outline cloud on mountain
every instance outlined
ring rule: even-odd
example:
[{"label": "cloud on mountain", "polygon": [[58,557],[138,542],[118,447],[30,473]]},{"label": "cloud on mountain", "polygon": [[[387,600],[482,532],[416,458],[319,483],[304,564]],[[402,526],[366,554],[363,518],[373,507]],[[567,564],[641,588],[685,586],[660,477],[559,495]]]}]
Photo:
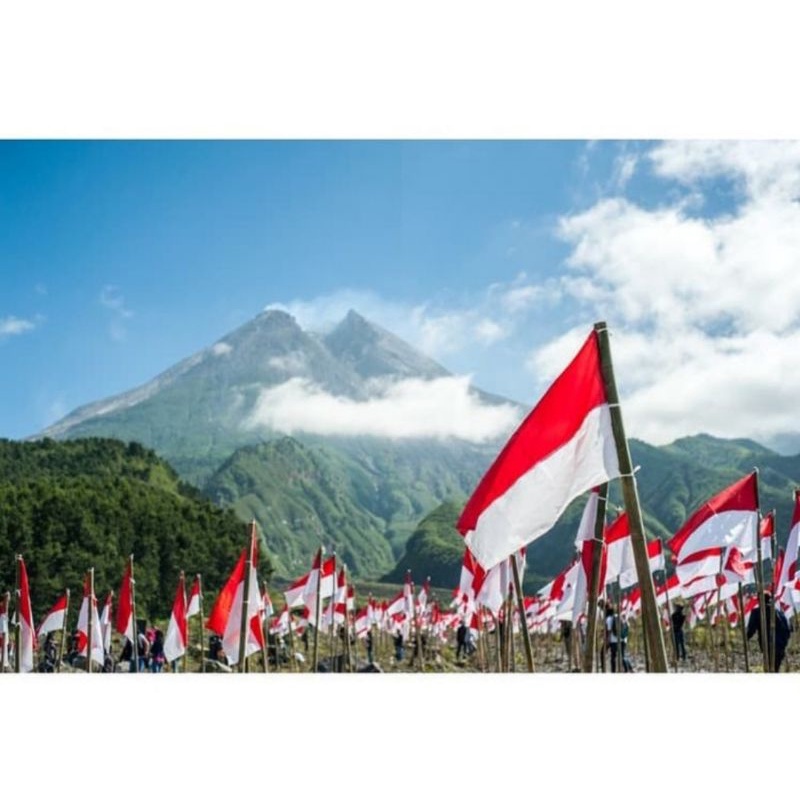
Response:
[{"label": "cloud on mountain", "polygon": [[485,442],[510,433],[520,420],[519,410],[509,405],[486,405],[470,389],[470,379],[466,377],[447,377],[430,380],[407,379],[384,385],[374,397],[361,401],[333,395],[303,378],[293,378],[277,386],[262,390],[252,412],[244,424],[248,429],[263,427],[286,434],[303,433],[323,435],[360,436],[379,436],[393,439],[454,438],[475,443]]}]

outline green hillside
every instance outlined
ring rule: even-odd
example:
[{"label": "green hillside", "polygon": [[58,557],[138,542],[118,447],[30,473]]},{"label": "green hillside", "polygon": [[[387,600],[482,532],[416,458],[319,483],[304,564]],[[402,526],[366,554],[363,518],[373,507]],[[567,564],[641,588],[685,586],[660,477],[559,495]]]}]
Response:
[{"label": "green hillside", "polygon": [[[35,618],[40,618],[64,589],[70,588],[73,598],[81,597],[84,574],[94,566],[96,594],[102,598],[108,590],[118,591],[128,555],[134,554],[138,611],[165,619],[169,615],[180,570],[203,574],[207,603],[212,603],[217,590],[228,576],[246,540],[246,525],[231,511],[215,507],[192,488],[182,483],[168,464],[139,445],[97,438],[58,443],[50,440],[27,443],[0,440],[0,590],[13,590],[15,581],[15,553],[23,554],[30,579]],[[262,572],[268,567],[268,561],[262,559]]]}]

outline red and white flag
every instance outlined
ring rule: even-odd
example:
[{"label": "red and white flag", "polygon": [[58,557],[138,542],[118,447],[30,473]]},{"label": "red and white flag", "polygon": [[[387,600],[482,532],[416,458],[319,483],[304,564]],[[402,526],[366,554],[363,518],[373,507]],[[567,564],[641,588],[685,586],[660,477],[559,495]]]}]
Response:
[{"label": "red and white flag", "polygon": [[188,642],[187,603],[185,587],[185,575],[181,572],[163,646],[165,659],[169,662],[177,660],[185,654]]},{"label": "red and white flag", "polygon": [[795,496],[795,503],[790,530],[780,570],[776,570],[778,577],[776,583],[777,589],[776,596],[781,597],[787,590],[791,591],[793,585],[797,579],[798,557],[800,534],[800,491]]},{"label": "red and white flag", "polygon": [[125,637],[132,643],[136,643],[135,625],[133,609],[133,590],[132,557],[126,565],[124,574],[119,594],[117,613],[116,628],[117,632]]},{"label": "red and white flag", "polygon": [[84,592],[77,623],[78,639],[78,653],[87,657],[89,625],[89,614],[91,614],[92,634],[91,660],[103,667],[105,652],[103,642],[101,625],[97,607],[96,597],[91,593],[91,578],[87,575],[84,585]]},{"label": "red and white flag", "polygon": [[187,619],[199,614],[201,610],[202,595],[201,578],[200,574],[197,574],[191,588],[188,603],[186,614]]},{"label": "red and white flag", "polygon": [[[206,626],[210,630],[222,637],[222,648],[230,665],[239,663],[241,637],[241,631],[245,578],[247,559],[247,547],[242,553],[231,575],[217,597]],[[250,542],[250,568],[247,613],[247,635],[245,643],[245,657],[262,650],[264,645],[263,628],[261,622],[261,606],[256,569],[258,553],[254,530]]]},{"label": "red and white flag", "polygon": [[710,499],[693,514],[667,544],[676,557],[676,571],[683,584],[700,575],[706,575],[719,572],[721,560],[729,547],[735,546],[744,558],[748,558],[755,552],[758,515],[757,472],[741,479]]},{"label": "red and white flag", "polygon": [[[665,561],[663,551],[663,544],[661,540],[657,538],[647,542],[647,551],[649,568],[651,575],[656,571],[665,569]],[[635,568],[622,572],[619,578],[620,588],[624,590],[637,583],[638,583],[638,574]]]},{"label": "red and white flag", "polygon": [[[320,600],[325,600],[333,595],[335,570],[335,556],[322,561],[322,549],[320,548],[315,557],[310,571],[293,582],[284,593],[286,602],[290,607],[303,606],[308,609],[311,613],[315,613],[317,585],[320,585]],[[320,583],[320,570],[322,574]]]},{"label": "red and white flag", "polygon": [[607,526],[604,532],[604,540],[606,544],[606,550],[607,568],[605,576],[605,582],[600,586],[610,584],[619,578],[621,574],[636,569],[634,560],[627,512],[622,512],[614,521]]},{"label": "red and white flag", "polygon": [[23,557],[18,555],[19,569],[18,616],[20,628],[20,672],[31,672],[34,668],[34,652],[37,646],[33,620],[29,586],[27,572]]},{"label": "red and white flag", "polygon": [[37,637],[41,637],[51,632],[63,630],[68,607],[69,591],[67,590],[56,602],[47,614],[41,624],[37,632]]},{"label": "red and white flag", "polygon": [[550,530],[573,499],[594,487],[611,480],[620,474],[609,409],[601,371],[597,331],[592,331],[575,358],[554,382],[511,438],[487,472],[466,505],[457,523],[457,528],[480,563],[487,570]]}]

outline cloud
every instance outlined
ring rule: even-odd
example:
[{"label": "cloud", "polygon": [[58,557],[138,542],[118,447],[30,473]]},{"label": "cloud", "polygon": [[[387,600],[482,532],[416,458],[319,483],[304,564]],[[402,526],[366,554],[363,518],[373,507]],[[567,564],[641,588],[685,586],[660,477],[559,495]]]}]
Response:
[{"label": "cloud", "polygon": [[219,357],[228,355],[234,350],[233,346],[227,343],[223,342],[218,342],[212,346],[211,350],[212,354]]},{"label": "cloud", "polygon": [[18,318],[14,316],[8,316],[10,317],[0,318],[0,340],[8,337],[20,335],[35,329],[37,325],[36,321]]},{"label": "cloud", "polygon": [[127,335],[127,329],[125,322],[133,317],[134,313],[126,307],[124,297],[122,296],[118,287],[111,285],[105,285],[101,291],[99,300],[100,304],[110,312],[111,318],[109,329],[109,334],[114,341],[124,341]]},{"label": "cloud", "polygon": [[296,375],[307,370],[307,360],[305,354],[300,351],[288,353],[284,355],[270,357],[267,363],[271,368]]},{"label": "cloud", "polygon": [[519,421],[519,411],[511,405],[485,405],[470,389],[470,379],[466,377],[448,377],[431,380],[407,379],[384,386],[382,392],[365,401],[356,401],[329,393],[305,379],[294,378],[280,385],[262,391],[246,424],[248,428],[264,427],[287,434],[302,432],[321,435],[363,436],[377,436],[395,439],[434,438],[455,438],[476,443],[492,440],[508,434]]},{"label": "cloud", "polygon": [[[586,210],[560,219],[559,234],[571,247],[560,287],[582,312],[582,318],[606,319],[613,335],[612,350],[629,433],[657,444],[700,431],[728,437],[747,436],[764,439],[798,427],[796,405],[800,384],[796,361],[800,342],[800,142],[677,142],[655,146],[644,158],[657,178],[679,182],[687,193],[670,196],[670,202],[651,206],[620,196],[603,198]],[[564,367],[590,329],[587,325],[568,331],[531,354],[527,365],[541,378],[551,378]],[[700,211],[715,207],[702,202],[719,190],[723,182],[731,194],[724,210]]]}]

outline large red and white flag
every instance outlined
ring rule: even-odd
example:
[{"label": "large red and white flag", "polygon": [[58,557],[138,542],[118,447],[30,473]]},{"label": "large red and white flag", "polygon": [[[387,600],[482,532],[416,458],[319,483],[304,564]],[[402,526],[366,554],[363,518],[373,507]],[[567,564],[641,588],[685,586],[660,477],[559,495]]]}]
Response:
[{"label": "large red and white flag", "polygon": [[185,654],[188,641],[187,602],[185,588],[185,575],[181,572],[163,646],[165,658],[169,662],[177,660]]},{"label": "large red and white flag", "polygon": [[23,557],[18,555],[19,570],[18,619],[20,627],[20,656],[19,660],[21,672],[31,672],[34,668],[34,652],[36,648],[36,639],[33,621],[32,610],[27,572]]},{"label": "large red and white flag", "polygon": [[634,560],[627,512],[622,512],[613,522],[608,525],[604,532],[604,540],[606,544],[606,551],[607,567],[604,586],[610,584],[619,578],[621,574],[636,569]]},{"label": "large red and white flag", "polygon": [[133,610],[133,592],[132,559],[129,560],[126,566],[120,590],[117,611],[116,629],[118,633],[126,637],[130,642],[135,643],[136,639],[134,615]]},{"label": "large red and white flag", "polygon": [[746,476],[711,498],[696,511],[667,543],[676,557],[676,571],[683,584],[695,577],[719,572],[721,562],[728,548],[735,546],[745,560],[755,552],[758,517],[757,472]]},{"label": "large red and white flag", "polygon": [[597,331],[592,331],[577,355],[550,387],[536,406],[515,432],[479,484],[459,518],[457,528],[480,563],[487,570],[550,530],[573,499],[592,488],[619,476],[619,466],[601,369]]},{"label": "large red and white flag", "polygon": [[69,591],[67,590],[56,602],[44,618],[37,632],[37,637],[41,637],[51,632],[63,630],[68,607]]},{"label": "large red and white flag", "polygon": [[188,603],[186,614],[187,619],[199,614],[201,610],[202,595],[201,582],[201,578],[200,574],[197,574],[191,588]]},{"label": "large red and white flag", "polygon": [[[246,567],[247,563],[247,547],[242,552],[231,575],[217,597],[206,626],[210,630],[222,637],[222,648],[230,665],[234,665],[239,662]],[[252,532],[249,546],[251,554],[247,611],[247,634],[245,644],[245,657],[262,650],[265,643],[261,621],[261,604],[256,571],[258,552],[256,545],[255,532]]]},{"label": "large red and white flag", "polygon": [[78,653],[86,657],[88,648],[89,614],[91,614],[92,634],[91,659],[103,667],[105,652],[103,642],[101,625],[97,607],[96,597],[92,594],[90,578],[87,574],[84,585],[84,592],[77,623],[78,639]]},{"label": "large red and white flag", "polygon": [[111,648],[113,626],[112,619],[112,615],[113,591],[109,591],[100,617],[101,632],[103,645],[105,652],[109,652]]}]

